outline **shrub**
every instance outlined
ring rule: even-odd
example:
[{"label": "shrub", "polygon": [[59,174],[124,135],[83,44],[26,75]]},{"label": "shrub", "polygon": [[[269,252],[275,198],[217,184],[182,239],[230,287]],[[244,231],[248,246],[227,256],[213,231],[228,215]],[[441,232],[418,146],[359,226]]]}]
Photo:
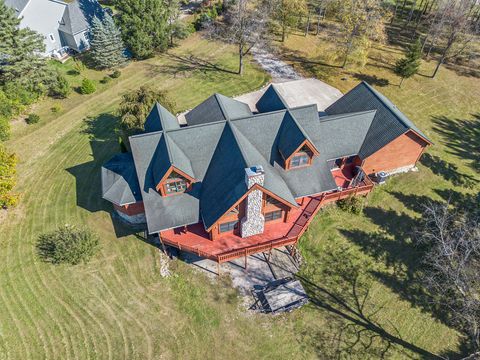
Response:
[{"label": "shrub", "polygon": [[0,141],[5,141],[9,139],[10,135],[10,123],[8,119],[6,117],[0,116]]},{"label": "shrub", "polygon": [[209,14],[205,13],[203,13],[195,20],[194,24],[195,30],[199,31],[208,28],[212,23],[212,19]]},{"label": "shrub", "polygon": [[342,210],[351,213],[355,214],[359,214],[362,212],[364,203],[364,197],[351,196],[350,197],[340,200],[337,202],[337,206]]},{"label": "shrub", "polygon": [[119,78],[121,76],[121,72],[120,70],[116,70],[109,76],[112,78]]},{"label": "shrub", "polygon": [[81,94],[87,95],[85,94],[91,94],[95,92],[96,91],[96,87],[94,82],[92,80],[85,78],[82,81],[82,83],[80,89]]},{"label": "shrub", "polygon": [[50,262],[54,264],[67,263],[73,265],[79,264],[81,262],[85,263],[97,252],[99,245],[99,237],[87,228],[80,228],[70,225],[65,225],[52,232],[40,235],[37,244],[37,252],[44,262]]},{"label": "shrub", "polygon": [[38,123],[40,119],[39,115],[35,114],[36,113],[32,113],[28,115],[28,116],[25,120],[28,125]]},{"label": "shrub", "polygon": [[57,113],[61,111],[62,109],[61,105],[60,104],[56,104],[52,106],[50,110],[51,110],[52,113]]},{"label": "shrub", "polygon": [[112,79],[108,76],[103,77],[100,81],[100,83],[105,84],[106,84]]},{"label": "shrub", "polygon": [[70,85],[68,81],[61,73],[57,72],[56,78],[52,85],[50,86],[49,93],[50,96],[60,98],[67,98],[70,93],[71,93],[71,89]]},{"label": "shrub", "polygon": [[0,144],[0,208],[7,208],[13,206],[17,203],[18,199],[18,195],[11,193],[16,184],[16,170],[17,158],[14,154],[7,152],[6,148]]}]

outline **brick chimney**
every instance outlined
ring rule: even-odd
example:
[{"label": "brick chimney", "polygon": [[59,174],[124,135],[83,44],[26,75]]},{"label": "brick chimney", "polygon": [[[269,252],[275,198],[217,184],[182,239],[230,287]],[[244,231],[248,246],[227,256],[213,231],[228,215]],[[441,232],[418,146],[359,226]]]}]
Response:
[{"label": "brick chimney", "polygon": [[[255,190],[250,192],[246,199],[245,216],[241,221],[241,235],[243,238],[263,233],[264,231],[265,220],[262,212],[263,192],[259,190]],[[245,169],[245,181],[248,188],[249,189],[256,184],[263,186],[264,182],[264,171],[262,166],[256,166]]]}]

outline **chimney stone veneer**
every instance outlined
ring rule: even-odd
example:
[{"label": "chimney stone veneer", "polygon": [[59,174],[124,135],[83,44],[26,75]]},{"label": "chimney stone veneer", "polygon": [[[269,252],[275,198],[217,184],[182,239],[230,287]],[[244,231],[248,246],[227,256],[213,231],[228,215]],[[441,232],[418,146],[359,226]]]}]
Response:
[{"label": "chimney stone veneer", "polygon": [[[241,221],[241,236],[243,238],[263,233],[264,231],[265,220],[262,211],[263,192],[259,190],[255,190],[250,192],[246,199],[245,216]],[[246,174],[245,179],[248,189],[249,189],[256,184],[263,186],[264,182],[264,171],[261,165],[245,169]]]}]

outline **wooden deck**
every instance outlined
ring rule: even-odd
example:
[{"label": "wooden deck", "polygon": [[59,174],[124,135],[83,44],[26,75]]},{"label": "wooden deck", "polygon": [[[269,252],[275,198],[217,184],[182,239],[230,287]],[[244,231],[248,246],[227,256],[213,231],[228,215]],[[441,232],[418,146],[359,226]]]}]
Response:
[{"label": "wooden deck", "polygon": [[159,237],[163,243],[177,248],[220,263],[262,252],[288,245],[294,245],[307,229],[309,224],[323,205],[351,196],[366,195],[371,191],[374,185],[370,180],[366,180],[356,187],[305,199],[304,204],[298,208],[292,210],[291,221],[284,223],[266,223],[264,233],[257,235],[243,238],[234,234],[227,234],[214,241],[210,240],[208,234],[205,230],[203,224],[190,225],[185,228],[179,228],[161,232]]}]

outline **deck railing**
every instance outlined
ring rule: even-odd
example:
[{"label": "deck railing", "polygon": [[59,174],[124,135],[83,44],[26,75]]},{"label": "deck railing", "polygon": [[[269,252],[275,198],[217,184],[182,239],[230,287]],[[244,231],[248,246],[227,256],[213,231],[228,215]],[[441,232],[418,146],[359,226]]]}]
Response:
[{"label": "deck railing", "polygon": [[323,205],[353,196],[360,195],[367,195],[373,189],[374,185],[372,181],[366,176],[357,186],[334,192],[325,194],[315,198],[311,198],[307,205],[290,229],[286,236],[272,240],[259,244],[247,246],[218,254],[213,254],[202,251],[196,247],[185,245],[173,240],[167,238],[161,235],[161,241],[166,244],[195,254],[201,257],[209,259],[217,262],[222,263],[261,252],[269,251],[275,248],[295,244],[307,229],[310,223]]}]

